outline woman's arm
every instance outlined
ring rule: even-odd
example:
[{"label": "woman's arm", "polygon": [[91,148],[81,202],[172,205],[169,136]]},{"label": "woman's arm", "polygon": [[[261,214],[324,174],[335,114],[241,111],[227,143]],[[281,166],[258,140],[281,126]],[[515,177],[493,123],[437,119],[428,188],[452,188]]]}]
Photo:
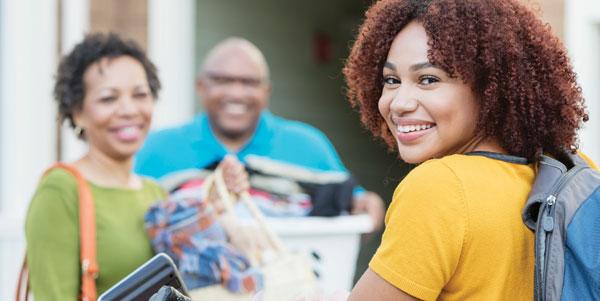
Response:
[{"label": "woman's arm", "polygon": [[364,301],[377,300],[384,301],[388,300],[392,301],[409,301],[418,300],[389,283],[379,276],[369,268],[365,272],[352,290],[351,294],[348,299],[348,301]]},{"label": "woman's arm", "polygon": [[77,300],[80,278],[79,263],[78,232],[76,198],[75,191],[68,191],[63,187],[59,187],[47,185],[41,185],[31,202],[26,221],[27,257],[29,268],[31,289],[35,299],[39,301],[54,300]]},{"label": "woman's arm", "polygon": [[379,247],[369,264],[369,269],[357,284],[350,300],[413,300],[417,299],[436,300],[445,286],[452,277],[459,263],[467,228],[464,194],[461,183],[451,170],[442,162],[434,161],[419,166],[409,173],[395,191],[392,202],[386,216],[386,228]]}]

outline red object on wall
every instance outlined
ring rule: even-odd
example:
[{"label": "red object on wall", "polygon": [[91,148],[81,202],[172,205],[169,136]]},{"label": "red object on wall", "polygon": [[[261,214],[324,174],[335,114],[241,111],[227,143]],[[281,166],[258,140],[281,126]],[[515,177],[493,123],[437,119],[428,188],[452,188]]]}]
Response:
[{"label": "red object on wall", "polygon": [[314,56],[315,61],[319,64],[323,64],[327,63],[331,61],[333,56],[332,47],[332,40],[329,34],[321,32],[317,32],[314,36],[313,46]]}]

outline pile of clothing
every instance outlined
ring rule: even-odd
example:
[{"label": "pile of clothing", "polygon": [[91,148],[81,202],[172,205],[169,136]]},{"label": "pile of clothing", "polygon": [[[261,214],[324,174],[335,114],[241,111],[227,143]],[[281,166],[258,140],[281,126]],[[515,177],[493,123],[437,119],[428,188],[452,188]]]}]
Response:
[{"label": "pile of clothing", "polygon": [[164,252],[170,255],[176,262],[186,286],[190,289],[199,288],[217,284],[223,285],[229,292],[240,293],[250,293],[255,292],[263,288],[263,275],[259,269],[251,265],[249,260],[239,251],[229,244],[227,235],[217,219],[216,212],[209,203],[202,199],[202,192],[201,187],[189,186],[172,193],[167,201],[154,203],[145,216],[145,227],[156,252]]},{"label": "pile of clothing", "polygon": [[[249,192],[256,204],[266,216],[275,217],[324,216],[338,216],[350,211],[353,193],[357,186],[357,182],[351,174],[345,172],[321,171],[308,168],[255,155],[245,157],[246,166],[251,187]],[[200,185],[205,178],[221,163],[217,161],[203,169],[194,169],[175,172],[162,178],[160,182],[162,187],[167,191],[174,192],[188,185]]]},{"label": "pile of clothing", "polygon": [[[145,217],[145,225],[156,252],[164,252],[170,255],[177,264],[187,287],[191,289],[220,284],[233,293],[253,293],[264,287],[263,274],[245,255],[230,244],[231,239],[219,221],[218,214],[208,201],[203,198],[203,186],[205,178],[210,175],[219,162],[216,162],[206,169],[181,171],[161,179],[161,184],[165,190],[169,191],[169,200],[152,205]],[[245,159],[251,187],[248,192],[257,206],[266,216],[276,217],[323,216],[336,216],[349,211],[356,182],[351,175],[341,172],[321,172],[272,160],[264,157],[250,156]],[[235,214],[242,218],[251,216],[241,204],[235,207]]]}]

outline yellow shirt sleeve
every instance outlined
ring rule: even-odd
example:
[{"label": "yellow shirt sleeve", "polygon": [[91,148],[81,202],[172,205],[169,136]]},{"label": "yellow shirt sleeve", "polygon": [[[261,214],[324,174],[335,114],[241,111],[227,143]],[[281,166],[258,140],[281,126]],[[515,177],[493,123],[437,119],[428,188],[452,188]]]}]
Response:
[{"label": "yellow shirt sleeve", "polygon": [[585,154],[583,152],[579,151],[578,150],[578,155],[582,157],[584,161],[589,164],[592,169],[596,170],[600,170],[595,162]]},{"label": "yellow shirt sleeve", "polygon": [[381,244],[369,265],[375,273],[399,289],[417,298],[425,300],[435,300],[456,269],[466,237],[468,228],[468,219],[463,187],[454,172],[439,160],[431,160],[422,164],[409,173],[396,189],[385,219],[386,225]]}]

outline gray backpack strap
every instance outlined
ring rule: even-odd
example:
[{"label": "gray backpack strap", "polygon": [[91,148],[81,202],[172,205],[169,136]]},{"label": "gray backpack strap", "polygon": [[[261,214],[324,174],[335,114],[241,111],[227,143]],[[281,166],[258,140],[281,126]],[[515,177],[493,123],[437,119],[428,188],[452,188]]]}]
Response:
[{"label": "gray backpack strap", "polygon": [[527,227],[533,231],[535,231],[538,217],[538,213],[541,203],[543,203],[550,194],[563,174],[567,172],[567,167],[559,161],[548,156],[542,155],[538,163],[538,169],[535,182],[530,193],[526,204],[524,208],[522,218]]},{"label": "gray backpack strap", "polygon": [[549,219],[546,213],[553,204],[555,200],[552,195],[554,191],[568,169],[562,162],[547,156],[542,155],[538,161],[536,178],[523,211],[522,218],[527,227],[535,232],[535,260],[534,283],[534,299],[537,301],[545,300],[545,270],[546,256],[548,253],[547,239],[549,234],[550,228],[554,226],[554,219]]},{"label": "gray backpack strap", "polygon": [[584,160],[580,155],[576,154],[568,153],[567,156],[573,163],[573,165],[578,166],[586,166],[590,167],[587,161]]},{"label": "gray backpack strap", "polygon": [[560,300],[563,286],[565,267],[565,243],[567,228],[577,209],[589,196],[597,188],[600,176],[594,171],[589,168],[589,164],[577,154],[563,153],[559,160],[546,156],[541,156],[538,162],[538,168],[535,181],[523,211],[522,218],[527,227],[535,232],[535,272],[534,277],[535,287],[534,300],[547,301]]}]

